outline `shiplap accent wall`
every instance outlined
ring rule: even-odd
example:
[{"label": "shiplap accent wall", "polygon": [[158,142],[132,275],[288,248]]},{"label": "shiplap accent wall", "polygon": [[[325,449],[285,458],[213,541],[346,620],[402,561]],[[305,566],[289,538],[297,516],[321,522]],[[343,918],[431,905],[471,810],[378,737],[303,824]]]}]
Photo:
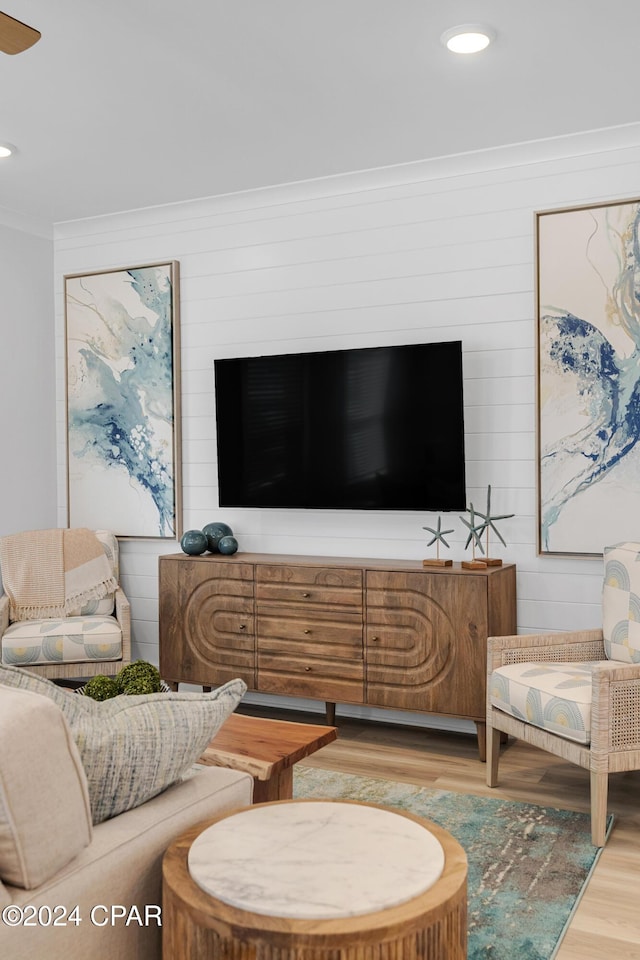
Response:
[{"label": "shiplap accent wall", "polygon": [[[242,550],[336,556],[421,558],[428,555],[424,525],[433,525],[435,515],[416,513],[220,510],[217,502],[213,358],[461,338],[463,345],[468,500],[481,509],[490,483],[494,510],[517,515],[501,525],[507,548],[496,542],[492,552],[518,564],[518,632],[589,627],[600,624],[601,559],[547,558],[536,555],[534,211],[640,195],[640,124],[564,138],[137,211],[57,225],[55,233],[59,523],[66,524],[63,328],[63,274],[178,259],[181,272],[182,401],[184,529],[197,528],[218,517],[232,524]],[[157,557],[178,548],[174,541],[122,541],[123,584],[133,604],[134,654],[157,662]],[[453,513],[444,525],[456,528],[449,557],[465,559],[466,530]]]}]

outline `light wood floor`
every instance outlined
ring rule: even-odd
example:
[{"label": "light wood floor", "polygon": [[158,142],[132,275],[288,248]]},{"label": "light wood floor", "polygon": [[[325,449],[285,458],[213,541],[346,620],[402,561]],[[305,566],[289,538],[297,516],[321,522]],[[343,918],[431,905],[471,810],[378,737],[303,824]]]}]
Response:
[{"label": "light wood floor", "polygon": [[[589,812],[589,777],[587,772],[521,742],[510,740],[501,755],[499,788],[490,789],[485,785],[485,764],[479,762],[475,737],[461,734],[340,718],[338,706],[338,739],[303,762],[307,765],[367,776],[398,780],[446,790],[502,797]],[[555,960],[640,960],[640,772],[613,775],[610,779],[609,810],[616,817],[613,830]],[[285,719],[321,723],[318,715],[243,705],[242,712]]]}]

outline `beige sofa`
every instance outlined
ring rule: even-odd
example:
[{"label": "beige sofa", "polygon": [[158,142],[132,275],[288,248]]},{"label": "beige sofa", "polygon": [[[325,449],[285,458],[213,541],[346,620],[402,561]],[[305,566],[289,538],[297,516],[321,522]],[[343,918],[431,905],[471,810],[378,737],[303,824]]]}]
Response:
[{"label": "beige sofa", "polygon": [[189,826],[222,812],[251,804],[253,781],[248,774],[216,767],[193,768],[182,780],[140,806],[93,826],[85,773],[78,750],[61,709],[53,702],[37,693],[0,686],[0,877],[0,956],[17,960],[96,958],[100,960],[161,960],[161,869],[163,853],[174,838]]}]

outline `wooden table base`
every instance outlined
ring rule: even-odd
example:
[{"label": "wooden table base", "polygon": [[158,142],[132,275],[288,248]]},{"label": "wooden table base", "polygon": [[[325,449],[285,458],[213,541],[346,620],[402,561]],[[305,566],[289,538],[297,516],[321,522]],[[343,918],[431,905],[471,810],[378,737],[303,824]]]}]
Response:
[{"label": "wooden table base", "polygon": [[445,866],[442,876],[430,889],[402,904],[368,914],[332,919],[295,919],[253,913],[236,908],[205,893],[190,877],[187,860],[189,848],[196,837],[220,817],[188,830],[169,847],[163,862],[163,960],[317,960],[467,960],[466,855],[451,835],[433,823],[403,812],[402,815],[421,823],[440,841],[445,853]]}]

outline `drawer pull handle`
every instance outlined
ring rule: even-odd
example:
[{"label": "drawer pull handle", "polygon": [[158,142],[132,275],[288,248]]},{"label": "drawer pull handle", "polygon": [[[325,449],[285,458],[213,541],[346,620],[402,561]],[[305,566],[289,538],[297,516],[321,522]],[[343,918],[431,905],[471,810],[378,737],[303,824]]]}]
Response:
[{"label": "drawer pull handle", "polygon": [[303,598],[307,598],[311,595],[307,592],[303,592],[302,595]]},{"label": "drawer pull handle", "polygon": [[310,666],[306,666],[305,668],[305,672],[311,672],[312,668]]},{"label": "drawer pull handle", "polygon": [[241,631],[246,629],[246,625],[245,624],[241,624],[240,623],[239,628]]},{"label": "drawer pull handle", "polygon": [[372,636],[371,638],[372,642],[377,642],[379,639],[379,637],[377,636]]},{"label": "drawer pull handle", "polygon": [[304,634],[309,635],[311,632],[312,631],[308,628],[307,628],[305,629],[304,630]]}]

